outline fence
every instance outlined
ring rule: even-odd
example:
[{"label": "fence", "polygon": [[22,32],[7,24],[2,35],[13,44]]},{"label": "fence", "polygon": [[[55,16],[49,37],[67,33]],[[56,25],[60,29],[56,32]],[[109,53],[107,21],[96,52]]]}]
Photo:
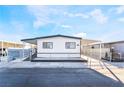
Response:
[{"label": "fence", "polygon": [[1,56],[0,59],[1,62],[9,62],[17,59],[21,59],[24,58],[29,57],[32,50],[33,49],[29,49],[17,48],[19,49],[13,48],[12,49],[10,48],[8,49],[6,49],[6,55]]},{"label": "fence", "polygon": [[110,49],[108,48],[101,48],[101,51],[100,48],[93,48],[88,46],[84,46],[86,47],[83,47],[81,53],[84,55],[89,56],[93,58],[98,59],[105,58],[106,56],[110,57]]},{"label": "fence", "polygon": [[99,60],[103,59],[109,61],[120,61],[118,62],[123,61],[124,61],[124,57],[123,53],[119,54],[121,53],[117,53],[119,52],[115,49],[112,50],[111,48],[107,48],[101,47],[101,50],[99,47],[95,48],[94,48],[90,46],[84,46],[82,49],[81,53],[84,55],[97,59],[101,59]]}]

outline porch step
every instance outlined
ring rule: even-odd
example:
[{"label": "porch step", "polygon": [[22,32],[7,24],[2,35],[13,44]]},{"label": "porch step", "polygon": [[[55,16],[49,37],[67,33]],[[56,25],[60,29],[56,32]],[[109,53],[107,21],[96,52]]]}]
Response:
[{"label": "porch step", "polygon": [[87,60],[80,58],[36,58],[32,60],[30,61],[32,62],[87,62]]}]

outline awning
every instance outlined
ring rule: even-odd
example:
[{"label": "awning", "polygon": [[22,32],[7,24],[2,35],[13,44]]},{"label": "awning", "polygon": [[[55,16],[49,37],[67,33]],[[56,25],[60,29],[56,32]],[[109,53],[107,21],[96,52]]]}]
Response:
[{"label": "awning", "polygon": [[32,44],[37,45],[37,39],[34,39],[30,40],[21,40],[21,41]]}]

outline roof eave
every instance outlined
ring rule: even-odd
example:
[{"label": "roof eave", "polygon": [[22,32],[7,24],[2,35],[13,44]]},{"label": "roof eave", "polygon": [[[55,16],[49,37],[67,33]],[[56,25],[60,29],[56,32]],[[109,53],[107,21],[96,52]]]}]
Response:
[{"label": "roof eave", "polygon": [[20,40],[23,41],[31,40],[40,39],[49,38],[56,37],[64,37],[77,39],[83,39],[79,37],[70,36],[60,35],[53,35],[51,36],[46,36],[34,38],[24,39]]}]

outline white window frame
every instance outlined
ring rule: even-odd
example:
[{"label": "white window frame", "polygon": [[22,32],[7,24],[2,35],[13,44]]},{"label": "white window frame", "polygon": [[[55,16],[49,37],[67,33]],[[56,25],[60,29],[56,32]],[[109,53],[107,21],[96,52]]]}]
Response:
[{"label": "white window frame", "polygon": [[[76,49],[76,42],[65,42],[65,48],[68,49]],[[67,43],[71,43],[69,44],[73,43],[74,45],[74,47],[67,47]]]}]

